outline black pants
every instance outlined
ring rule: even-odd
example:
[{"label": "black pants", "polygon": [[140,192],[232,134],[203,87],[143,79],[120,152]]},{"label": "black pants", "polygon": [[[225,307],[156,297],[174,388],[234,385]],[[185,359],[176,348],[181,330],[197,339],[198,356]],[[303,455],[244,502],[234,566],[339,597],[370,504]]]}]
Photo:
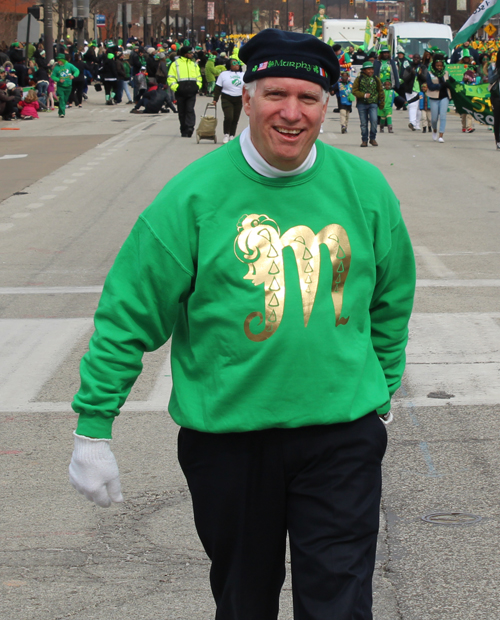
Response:
[{"label": "black pants", "polygon": [[116,93],[117,85],[117,80],[104,80],[104,86],[106,98],[106,101],[110,101],[113,97],[113,94]]},{"label": "black pants", "polygon": [[221,93],[221,106],[224,114],[223,129],[224,134],[235,136],[242,108],[242,96],[237,97],[228,95]]},{"label": "black pants", "polygon": [[180,125],[180,129],[181,135],[191,136],[194,130],[196,121],[195,110],[194,111],[196,100],[196,94],[182,94],[177,91],[177,107]]},{"label": "black pants", "polygon": [[496,143],[500,143],[500,97],[491,96],[491,103],[493,108],[494,122],[494,134]]},{"label": "black pants", "polygon": [[294,607],[294,620],[372,620],[372,584],[379,519],[381,488],[381,463],[388,440],[385,427],[374,412],[358,420],[347,424],[212,435],[181,428],[179,435],[179,460],[191,491],[196,529],[212,563],[210,576],[212,590],[217,607],[216,620],[277,620],[279,595],[285,576],[285,548],[287,530],[290,540]]},{"label": "black pants", "polygon": [[72,86],[72,91],[71,96],[69,101],[77,105],[81,105],[83,100],[83,92],[87,83],[84,80],[80,81],[74,81],[73,79]]}]

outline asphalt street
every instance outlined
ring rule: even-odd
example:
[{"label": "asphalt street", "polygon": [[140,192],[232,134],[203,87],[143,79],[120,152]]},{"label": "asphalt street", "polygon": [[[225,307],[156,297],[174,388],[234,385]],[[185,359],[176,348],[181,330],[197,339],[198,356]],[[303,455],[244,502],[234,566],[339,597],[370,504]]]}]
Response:
[{"label": "asphalt street", "polygon": [[[102,96],[93,92],[83,109],[69,109],[64,121],[47,112],[38,121],[0,124],[0,544],[0,619],[5,620],[209,620],[215,614],[208,583],[209,564],[194,529],[189,494],[176,459],[176,427],[165,411],[171,384],[167,346],[145,357],[144,370],[115,426],[112,446],[120,467],[125,503],[106,509],[96,508],[70,487],[67,473],[76,418],[69,404],[79,384],[78,365],[92,331],[92,319],[106,274],[135,220],[168,180],[194,160],[223,145],[221,119],[218,128],[219,145],[180,138],[176,114],[131,115],[129,106],[104,107]],[[388,427],[389,445],[384,464],[384,489],[375,584],[374,620],[490,620],[500,617],[499,500],[500,444],[498,424],[500,409],[500,249],[499,152],[495,152],[492,133],[482,125],[472,134],[462,134],[459,117],[449,112],[444,145],[432,141],[431,135],[409,131],[407,114],[394,112],[395,133],[378,135],[379,147],[361,149],[358,116],[353,113],[347,134],[341,135],[338,115],[330,104],[321,140],[374,163],[385,175],[400,200],[416,253],[418,273],[417,292],[404,381],[393,402],[394,422]],[[280,620],[293,620],[289,570],[282,597]],[[198,118],[209,99],[198,98]]]}]

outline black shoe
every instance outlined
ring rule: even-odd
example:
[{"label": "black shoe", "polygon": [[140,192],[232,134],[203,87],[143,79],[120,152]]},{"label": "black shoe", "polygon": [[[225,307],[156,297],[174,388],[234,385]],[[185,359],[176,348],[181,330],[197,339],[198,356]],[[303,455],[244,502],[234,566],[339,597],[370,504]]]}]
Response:
[{"label": "black shoe", "polygon": [[134,104],[134,102],[132,101],[127,101],[127,104]]},{"label": "black shoe", "polygon": [[334,108],[333,111],[335,113],[339,113],[339,108]]},{"label": "black shoe", "polygon": [[422,132],[425,133],[427,132],[427,127],[423,127],[423,128]]}]

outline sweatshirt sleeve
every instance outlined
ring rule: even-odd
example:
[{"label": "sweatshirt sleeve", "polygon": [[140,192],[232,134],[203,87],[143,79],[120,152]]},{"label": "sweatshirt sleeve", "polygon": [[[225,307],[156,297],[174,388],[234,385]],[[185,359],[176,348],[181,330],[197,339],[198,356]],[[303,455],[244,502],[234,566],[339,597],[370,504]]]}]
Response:
[{"label": "sweatshirt sleeve", "polygon": [[183,264],[158,237],[145,219],[141,216],[121,249],[107,278],[94,320],[95,330],[89,345],[89,350],[83,358],[80,366],[81,386],[72,403],[73,410],[80,414],[77,429],[78,434],[94,438],[111,438],[112,421],[117,416],[142,368],[142,357],[144,353],[156,350],[166,342],[171,334],[181,302],[190,292],[194,275],[191,269]]},{"label": "sweatshirt sleeve", "polygon": [[[384,372],[389,392],[391,398],[400,385],[405,366],[405,349],[408,338],[408,324],[412,310],[416,279],[414,255],[405,223],[401,217],[396,226],[392,229],[389,249],[387,253],[377,265],[377,281],[370,308],[371,324],[371,337],[374,349]],[[376,411],[382,416],[390,410],[390,401]]]}]

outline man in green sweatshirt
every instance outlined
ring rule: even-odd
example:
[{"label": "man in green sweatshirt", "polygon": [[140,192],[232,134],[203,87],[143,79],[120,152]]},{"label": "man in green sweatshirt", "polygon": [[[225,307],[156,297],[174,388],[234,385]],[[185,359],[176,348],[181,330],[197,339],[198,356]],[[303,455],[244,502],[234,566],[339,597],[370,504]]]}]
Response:
[{"label": "man in green sweatshirt", "polygon": [[172,337],[171,355],[173,388],[168,411],[179,426],[179,460],[190,489],[198,534],[212,563],[210,579],[219,620],[277,620],[280,589],[284,581],[286,536],[290,539],[295,620],[370,620],[381,489],[381,464],[387,441],[384,421],[390,421],[390,398],[401,383],[415,280],[413,252],[396,197],[377,167],[316,140],[326,113],[329,89],[339,78],[339,66],[332,49],[314,36],[266,29],[239,50],[246,67],[243,105],[251,125],[238,138],[187,167],[168,183],[138,220],[107,277],[95,319],[96,330],[81,364],[81,387],[72,404],[79,417],[69,475],[74,488],[102,507],[123,501],[117,463],[110,449],[111,427],[142,368],[142,353],[155,350]]},{"label": "man in green sweatshirt", "polygon": [[70,96],[72,88],[72,80],[79,76],[80,71],[77,68],[67,61],[64,54],[58,54],[56,58],[56,63],[52,71],[51,77],[57,86],[57,94],[59,102],[59,117],[64,119],[66,106]]}]

